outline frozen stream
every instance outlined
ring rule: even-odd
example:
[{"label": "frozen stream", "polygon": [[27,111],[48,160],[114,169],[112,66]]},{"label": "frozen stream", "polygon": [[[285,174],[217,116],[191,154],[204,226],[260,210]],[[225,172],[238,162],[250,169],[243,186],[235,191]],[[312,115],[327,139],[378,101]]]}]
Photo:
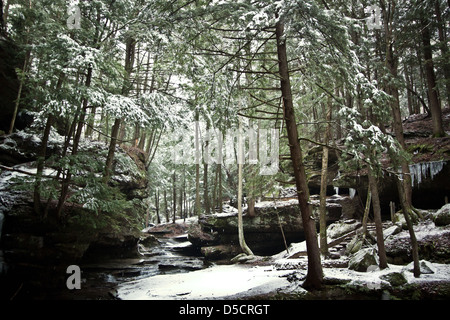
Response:
[{"label": "frozen stream", "polygon": [[169,238],[158,237],[159,243],[147,247],[140,245],[135,256],[124,258],[95,258],[80,264],[81,273],[81,290],[62,290],[52,294],[47,298],[64,299],[84,299],[82,300],[114,299],[115,295],[115,288],[122,283],[150,278],[156,275],[164,275],[182,273],[203,269],[211,265],[204,262],[204,258],[195,254],[187,240],[182,237],[167,239]]}]

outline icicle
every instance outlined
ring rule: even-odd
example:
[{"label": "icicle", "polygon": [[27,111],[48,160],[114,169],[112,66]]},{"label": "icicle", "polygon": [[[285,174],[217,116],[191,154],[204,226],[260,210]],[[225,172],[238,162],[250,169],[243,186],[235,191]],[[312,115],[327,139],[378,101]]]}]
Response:
[{"label": "icicle", "polygon": [[353,199],[356,193],[356,189],[350,188],[349,189],[349,195],[351,199]]},{"label": "icicle", "polygon": [[443,161],[433,161],[435,162],[417,163],[409,166],[410,171],[411,175],[411,183],[413,187],[416,181],[417,186],[419,187],[421,183],[423,178],[425,179],[429,176],[432,181],[436,175],[443,169],[445,162]]},{"label": "icicle", "polygon": [[411,178],[411,185],[414,186],[415,176],[416,178],[417,174],[416,165],[410,165],[409,167]]},{"label": "icicle", "polygon": [[443,162],[445,161],[438,161],[429,163],[430,165],[430,171],[431,179],[433,180],[436,175],[443,169],[445,163]]},{"label": "icicle", "polygon": [[421,184],[422,180],[422,166],[419,162],[419,164],[416,164],[417,176],[417,182],[418,186]]},{"label": "icicle", "polygon": [[335,193],[337,195],[339,195],[339,187],[334,187]]}]

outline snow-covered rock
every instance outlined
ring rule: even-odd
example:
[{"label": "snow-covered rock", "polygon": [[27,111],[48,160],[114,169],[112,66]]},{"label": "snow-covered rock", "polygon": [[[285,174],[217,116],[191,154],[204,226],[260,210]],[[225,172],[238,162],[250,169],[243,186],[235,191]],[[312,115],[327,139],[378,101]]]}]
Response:
[{"label": "snow-covered rock", "polygon": [[384,280],[390,283],[391,286],[395,287],[403,285],[407,283],[407,281],[404,275],[400,272],[390,272],[392,273],[385,274],[380,276],[380,279]]},{"label": "snow-covered rock", "polygon": [[[37,135],[23,131],[19,131],[8,135],[0,136],[0,162],[4,165],[11,166],[36,160],[37,156],[40,151],[41,145],[41,138]],[[47,152],[47,157],[57,152],[63,146],[56,139],[51,139],[48,141]]]},{"label": "snow-covered rock", "polygon": [[369,266],[374,265],[378,265],[378,258],[376,250],[372,248],[366,248],[360,250],[351,256],[349,262],[348,268],[352,270],[363,272],[366,272]]},{"label": "snow-covered rock", "polygon": [[[418,242],[419,256],[420,258],[435,262],[446,263],[450,263],[450,225],[437,227],[433,221],[426,219],[428,220],[423,220],[414,225],[415,234]],[[412,261],[411,245],[409,231],[403,229],[400,233],[390,236],[385,241],[386,252],[389,263],[402,264],[406,264]]]},{"label": "snow-covered rock", "polygon": [[355,230],[361,227],[361,222],[360,222],[353,219],[349,220],[339,221],[332,224],[327,228],[327,236],[331,238],[332,239],[336,239],[345,234]]},{"label": "snow-covered rock", "polygon": [[[425,260],[420,260],[419,264],[420,266],[420,270],[421,274],[432,274],[436,273],[436,270],[434,266],[429,262]],[[404,267],[404,270],[411,272],[413,272],[414,267],[414,263],[412,261],[411,263]]]},{"label": "snow-covered rock", "polygon": [[444,226],[450,224],[450,204],[446,204],[433,215],[435,224],[438,226]]},{"label": "snow-covered rock", "polygon": [[224,299],[230,297],[250,297],[253,295],[273,292],[279,289],[289,287],[289,282],[285,276],[290,272],[285,270],[279,271],[270,266],[260,266],[251,267],[247,265],[236,264],[234,265],[223,265],[215,266],[202,270],[187,273],[164,275],[159,275],[139,280],[121,284],[117,288],[117,298],[124,300],[157,300],[161,299],[170,300],[182,300],[186,299],[190,300],[203,299]]},{"label": "snow-covered rock", "polygon": [[388,229],[383,230],[383,235],[385,240],[389,237],[399,233],[403,229],[398,225],[393,225],[393,226],[386,228]]}]

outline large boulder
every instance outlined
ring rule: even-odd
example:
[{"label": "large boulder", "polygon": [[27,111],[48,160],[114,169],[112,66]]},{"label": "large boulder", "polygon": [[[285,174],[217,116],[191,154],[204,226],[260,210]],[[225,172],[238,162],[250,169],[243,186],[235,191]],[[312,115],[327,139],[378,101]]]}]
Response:
[{"label": "large boulder", "polygon": [[351,256],[349,260],[348,267],[349,269],[361,272],[366,272],[369,267],[373,265],[378,265],[378,258],[376,250],[373,248],[366,248],[360,250]]},{"label": "large boulder", "polygon": [[219,245],[215,246],[210,246],[202,247],[201,250],[202,255],[208,260],[213,260],[228,259],[235,256],[240,253],[241,253],[241,250],[239,246],[233,245]]},{"label": "large boulder", "polygon": [[[443,263],[450,263],[450,225],[444,226],[436,227],[434,222],[430,220],[424,220],[418,222],[414,227],[415,235],[418,243],[419,257],[432,262]],[[388,259],[388,263],[397,264],[406,264],[412,261],[411,245],[409,231],[404,230],[385,239],[385,244],[386,254]]]},{"label": "large boulder", "polygon": [[390,283],[391,286],[396,287],[403,285],[407,283],[407,281],[404,275],[400,272],[393,272],[383,275],[380,276],[380,279],[384,280]]},{"label": "large boulder", "polygon": [[[144,163],[137,153],[117,147],[116,157],[113,169],[113,178],[111,184],[117,186],[114,190],[120,200],[116,205],[109,205],[110,198],[101,199],[94,195],[90,197],[105,207],[100,214],[94,207],[86,207],[80,200],[72,195],[79,190],[87,190],[75,187],[70,190],[72,197],[66,201],[61,219],[56,219],[55,212],[57,200],[49,201],[48,216],[43,220],[34,213],[32,188],[33,174],[36,169],[36,158],[42,143],[40,136],[29,132],[20,131],[0,138],[0,163],[13,168],[0,171],[0,213],[3,223],[0,234],[1,254],[11,270],[14,266],[33,265],[66,265],[76,263],[88,255],[95,256],[106,252],[118,258],[127,252],[136,252],[142,220],[145,212],[144,203],[136,194],[141,194],[145,189],[147,179],[144,173]],[[79,148],[78,178],[88,175],[100,177],[108,149],[106,143],[82,140]],[[48,145],[48,155],[59,154],[65,139],[52,130]],[[57,167],[51,168],[56,162],[48,161],[43,175],[48,176],[54,175]],[[25,172],[32,173],[28,176]],[[82,182],[76,181],[82,186]]]},{"label": "large boulder", "polygon": [[[288,199],[290,200],[268,201],[263,201],[255,204],[255,216],[248,215],[244,209],[243,221],[243,225],[246,242],[255,254],[263,255],[276,253],[285,249],[285,239],[287,244],[294,242],[299,242],[304,240],[304,232],[303,225],[297,199]],[[192,228],[189,232],[189,239],[196,247],[203,247],[211,245],[230,245],[239,246],[238,231],[238,219],[236,211],[227,213],[219,213],[200,217],[198,227]],[[341,216],[341,211],[342,207],[334,197],[327,204],[327,222],[331,223],[338,220]],[[318,210],[314,209],[313,213],[318,224]],[[319,205],[316,203],[312,200],[313,208]]]},{"label": "large boulder", "polygon": [[327,229],[327,237],[331,238],[332,239],[336,239],[355,230],[356,230],[362,226],[361,222],[353,219],[348,220],[338,221],[330,225]]},{"label": "large boulder", "polygon": [[434,221],[437,226],[445,226],[449,224],[450,224],[450,204],[446,204],[433,215]]},{"label": "large boulder", "polygon": [[[432,274],[436,273],[435,267],[428,261],[424,260],[420,260],[419,265],[421,274]],[[414,262],[410,262],[406,267],[405,265],[404,270],[411,272],[415,271],[414,270]]]},{"label": "large boulder", "polygon": [[[36,160],[41,148],[42,141],[40,136],[38,135],[23,131],[19,131],[8,135],[0,136],[0,163],[7,166],[12,166]],[[61,137],[61,140],[57,139],[49,139],[46,152],[46,156],[49,157],[62,149],[62,145],[65,139]]]}]

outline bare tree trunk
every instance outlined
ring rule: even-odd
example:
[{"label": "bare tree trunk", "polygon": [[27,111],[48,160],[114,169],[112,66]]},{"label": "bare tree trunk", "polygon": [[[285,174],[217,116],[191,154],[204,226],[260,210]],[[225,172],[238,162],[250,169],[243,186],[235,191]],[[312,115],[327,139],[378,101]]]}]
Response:
[{"label": "bare tree trunk", "polygon": [[[447,44],[447,39],[445,29],[445,22],[443,22],[442,17],[440,5],[440,0],[435,0],[435,10],[437,22],[439,39],[441,52],[442,57],[448,57],[448,52],[449,50]],[[447,93],[447,102],[450,107],[450,63],[448,58],[443,63],[443,70],[445,81],[445,85]]]},{"label": "bare tree trunk", "polygon": [[41,179],[44,167],[45,160],[46,156],[46,152],[50,131],[55,118],[53,114],[49,114],[47,120],[45,129],[43,135],[40,153],[37,160],[37,166],[36,179],[34,189],[34,210],[37,215],[41,215]]},{"label": "bare tree trunk", "polygon": [[[242,159],[238,159],[238,231],[239,243],[242,250],[245,254],[249,255],[253,255],[253,253],[246,243],[244,237],[243,222],[242,201],[243,193],[242,188],[243,168]],[[243,154],[243,143],[244,143],[241,139],[241,134],[239,134],[239,138],[238,146],[239,148],[238,157]],[[239,129],[241,129],[241,121],[239,121]]]},{"label": "bare tree trunk", "polygon": [[[418,248],[412,224],[409,218],[409,214],[412,210],[412,203],[411,194],[412,196],[411,179],[409,166],[406,160],[402,157],[400,160],[401,164],[403,178],[401,182],[398,178],[397,181],[397,185],[400,198],[410,234],[414,263],[414,270],[415,275],[420,273],[418,257]],[[394,15],[395,7],[395,3],[390,3],[388,7],[386,5],[386,1],[380,1],[384,15],[384,25],[386,36],[385,42],[386,44],[386,64],[393,78],[397,78],[397,72],[398,58],[395,56],[393,48],[394,44],[393,37],[393,31],[391,23]],[[391,109],[394,120],[394,124],[393,127],[396,138],[403,149],[406,149],[401,118],[398,89],[394,85],[390,85],[388,91],[394,97],[394,101],[391,104]],[[395,159],[396,155],[390,154],[391,158]]]},{"label": "bare tree trunk", "polygon": [[95,125],[95,121],[96,107],[92,107],[88,122],[85,132],[85,138],[91,137],[93,133],[93,130]]},{"label": "bare tree trunk", "polygon": [[428,21],[422,18],[422,31],[423,51],[425,62],[425,69],[428,88],[428,92],[430,101],[430,109],[432,118],[433,128],[433,135],[436,137],[441,137],[445,136],[445,132],[443,128],[442,121],[442,114],[437,88],[436,78],[434,70],[434,66],[432,54],[431,41],[431,37],[430,32],[428,26]]},{"label": "bare tree trunk", "polygon": [[200,216],[201,212],[200,197],[200,154],[199,146],[200,142],[200,136],[198,124],[199,118],[199,114],[198,110],[196,110],[195,115],[195,122],[196,120],[195,127],[195,152],[196,174],[196,188],[195,209],[195,214],[199,216]]},{"label": "bare tree trunk", "polygon": [[159,211],[159,190],[156,190],[155,193],[155,206],[157,219],[157,223],[160,224],[161,224],[161,221]]},{"label": "bare tree trunk", "polygon": [[[69,168],[67,171],[66,176],[62,183],[61,192],[57,207],[56,214],[57,219],[61,219],[62,210],[68,194],[69,183],[70,183],[72,176],[71,167],[73,166],[75,159],[72,157],[69,163]],[[74,138],[72,148],[72,156],[75,156],[78,152],[78,148],[84,123],[88,103],[88,99],[86,96],[83,100],[81,111],[79,115],[77,129]],[[90,88],[92,77],[92,67],[89,67],[87,73],[85,86]],[[77,121],[75,117],[74,122]],[[68,140],[70,139],[68,136]]]},{"label": "bare tree trunk", "polygon": [[[203,173],[203,192],[204,206],[205,214],[209,215],[210,213],[210,203],[209,194],[208,187],[209,189],[208,180],[208,166],[209,168],[207,161],[204,161],[203,168],[204,169]],[[207,139],[205,142],[205,150],[207,149],[209,145],[209,141]],[[207,125],[206,130],[209,130],[209,120],[207,120]]]},{"label": "bare tree trunk", "polygon": [[180,217],[183,218],[183,192],[185,180],[184,173],[184,165],[183,168],[183,182],[180,181],[179,186],[179,209]]},{"label": "bare tree trunk", "polygon": [[14,110],[12,118],[10,123],[10,127],[8,133],[10,134],[13,132],[17,115],[20,103],[22,96],[24,81],[25,76],[24,75],[27,71],[29,63],[30,57],[30,50],[27,50],[25,60],[22,71],[23,75],[21,76],[18,93],[16,98]]},{"label": "bare tree trunk", "polygon": [[323,274],[315,224],[309,204],[309,192],[303,160],[302,152],[299,141],[294,109],[293,105],[286,49],[286,39],[284,35],[284,22],[278,21],[276,25],[276,34],[279,68],[284,115],[287,131],[291,156],[296,184],[299,203],[304,230],[307,249],[308,261],[308,272],[305,280],[303,286],[310,289],[317,289],[322,286],[323,278]]},{"label": "bare tree trunk", "polygon": [[[112,165],[114,157],[115,151],[116,146],[122,122],[121,118],[116,118],[112,129],[111,138],[107,157],[105,165],[103,180],[107,184],[112,174]],[[130,88],[129,79],[133,68],[134,62],[134,58],[136,41],[130,37],[126,43],[125,69],[125,81],[122,88],[122,94],[125,96],[129,94]]]},{"label": "bare tree trunk", "polygon": [[167,196],[167,192],[168,191],[164,190],[163,195],[164,202],[164,206],[166,222],[167,224],[169,221],[169,214],[168,207]]},{"label": "bare tree trunk", "polygon": [[362,226],[363,230],[362,235],[363,239],[363,243],[366,236],[367,230],[367,224],[369,212],[370,210],[372,194],[371,193],[370,188],[369,186],[367,193],[366,203],[364,212],[363,217]]},{"label": "bare tree trunk", "polygon": [[379,257],[380,269],[384,269],[387,268],[387,261],[386,252],[384,244],[383,230],[381,216],[381,212],[379,196],[377,183],[376,179],[373,174],[372,169],[368,168],[369,172],[368,173],[369,185],[372,197],[372,201],[374,212],[374,218],[376,229],[377,241],[378,253]]},{"label": "bare tree trunk", "polygon": [[412,208],[407,202],[404,196],[404,192],[403,188],[404,184],[397,178],[397,186],[399,190],[400,200],[402,207],[404,217],[409,231],[411,244],[411,250],[413,258],[413,272],[415,277],[420,277],[421,272],[420,269],[420,264],[418,250],[418,245],[413,226],[411,219]]},{"label": "bare tree trunk", "polygon": [[[37,160],[37,164],[36,179],[34,189],[34,210],[37,215],[42,215],[41,200],[41,179],[44,168],[45,161],[47,148],[49,137],[51,130],[51,128],[55,120],[55,117],[51,112],[48,116],[41,143],[41,148]],[[64,73],[61,73],[58,79],[55,89],[58,92],[61,88],[65,77]]]},{"label": "bare tree trunk", "polygon": [[211,207],[214,214],[216,207],[217,209],[217,201],[218,197],[217,195],[218,179],[218,175],[217,164],[215,167],[215,172],[214,185],[211,199],[212,199]]},{"label": "bare tree trunk", "polygon": [[173,197],[172,201],[173,203],[173,218],[172,223],[175,223],[176,217],[176,172],[174,169],[173,176]]},{"label": "bare tree trunk", "polygon": [[[383,9],[385,12],[386,19],[384,19],[384,24],[386,36],[385,42],[386,44],[386,65],[393,78],[397,78],[398,74],[398,57],[397,57],[393,47],[393,32],[392,27],[389,22],[394,13],[395,5],[389,6],[389,10],[387,10],[386,5],[383,0]],[[395,136],[402,148],[406,149],[402,123],[398,88],[391,83],[388,88],[388,93],[394,97],[393,101],[390,103],[393,119],[393,128]],[[411,194],[412,194],[410,170],[406,159],[400,158],[401,166],[404,179],[404,186],[405,198],[408,204],[412,206]]]},{"label": "bare tree trunk", "polygon": [[217,163],[218,177],[218,200],[219,212],[221,212],[223,211],[223,207],[222,188],[222,165],[220,162],[218,165]]},{"label": "bare tree trunk", "polygon": [[116,146],[118,138],[120,126],[121,126],[121,120],[120,118],[116,118],[112,128],[111,135],[111,139],[105,165],[104,177],[104,181],[106,184],[109,180],[112,174],[112,167],[115,151]]},{"label": "bare tree trunk", "polygon": [[331,123],[332,103],[331,98],[328,99],[326,117],[327,124],[324,141],[322,160],[321,184],[320,189],[319,222],[320,220],[320,248],[321,254],[325,256],[328,255],[327,233],[326,231],[327,227],[326,222],[326,197],[327,183],[328,167],[329,149],[327,146],[329,142],[330,137]]}]

